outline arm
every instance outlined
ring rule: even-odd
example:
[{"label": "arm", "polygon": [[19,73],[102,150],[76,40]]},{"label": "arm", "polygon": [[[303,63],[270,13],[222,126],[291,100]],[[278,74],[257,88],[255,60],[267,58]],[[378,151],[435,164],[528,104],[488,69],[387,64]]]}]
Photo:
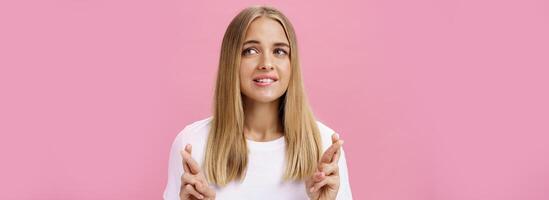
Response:
[{"label": "arm", "polygon": [[[164,192],[163,197],[166,200],[195,199],[193,197],[200,199],[206,199],[208,200],[215,199],[215,192],[209,185],[205,178],[204,174],[202,173],[198,163],[192,158],[191,153],[192,151],[190,135],[191,130],[188,126],[180,132],[174,141],[170,153],[168,172],[168,182]],[[185,150],[183,150],[183,146],[185,146]]]},{"label": "arm", "polygon": [[317,171],[310,178],[305,181],[307,192],[309,199],[318,200],[348,200],[352,198],[348,177],[348,173],[345,156],[342,146],[343,141],[339,139],[338,134],[334,133],[332,136],[332,143],[324,152],[320,160]]}]

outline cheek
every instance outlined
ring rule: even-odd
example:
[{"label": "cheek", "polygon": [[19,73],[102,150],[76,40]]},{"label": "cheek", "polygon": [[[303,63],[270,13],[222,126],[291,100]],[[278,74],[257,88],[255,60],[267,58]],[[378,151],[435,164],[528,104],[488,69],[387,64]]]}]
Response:
[{"label": "cheek", "polygon": [[279,66],[279,75],[284,79],[286,83],[290,81],[289,80],[291,75],[291,67],[290,62],[286,62],[280,65]]},{"label": "cheek", "polygon": [[253,72],[255,68],[255,64],[253,62],[249,61],[245,61],[243,60],[240,65],[240,73],[241,81],[244,78],[250,77]]}]

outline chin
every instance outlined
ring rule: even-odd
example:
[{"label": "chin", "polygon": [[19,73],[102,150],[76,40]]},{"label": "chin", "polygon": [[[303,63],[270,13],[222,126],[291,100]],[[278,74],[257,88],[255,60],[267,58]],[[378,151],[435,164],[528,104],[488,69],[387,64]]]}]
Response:
[{"label": "chin", "polygon": [[279,96],[280,97],[266,96],[254,96],[254,97],[249,99],[253,100],[257,102],[264,103],[270,103],[275,101],[279,99],[281,97]]},{"label": "chin", "polygon": [[284,94],[276,95],[269,94],[271,95],[269,95],[258,93],[247,95],[243,93],[243,97],[249,98],[247,99],[250,100],[261,103],[269,103],[274,102],[280,99],[283,95]]}]

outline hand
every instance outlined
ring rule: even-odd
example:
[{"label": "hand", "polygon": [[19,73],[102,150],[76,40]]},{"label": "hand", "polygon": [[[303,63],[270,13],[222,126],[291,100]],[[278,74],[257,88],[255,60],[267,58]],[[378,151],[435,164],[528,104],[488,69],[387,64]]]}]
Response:
[{"label": "hand", "polygon": [[209,187],[208,183],[197,162],[191,157],[192,147],[189,143],[185,146],[185,150],[181,151],[182,158],[183,158],[182,162],[184,169],[184,173],[181,178],[181,182],[180,197],[181,200],[189,200],[200,199],[211,200],[215,199],[215,191]]},{"label": "hand", "polygon": [[340,149],[343,143],[343,140],[340,140],[338,134],[334,133],[332,136],[332,145],[325,151],[320,160],[317,171],[313,175],[312,177],[305,181],[306,188],[307,194],[311,200],[335,200],[336,198],[340,183],[339,170],[338,163],[341,150]]}]

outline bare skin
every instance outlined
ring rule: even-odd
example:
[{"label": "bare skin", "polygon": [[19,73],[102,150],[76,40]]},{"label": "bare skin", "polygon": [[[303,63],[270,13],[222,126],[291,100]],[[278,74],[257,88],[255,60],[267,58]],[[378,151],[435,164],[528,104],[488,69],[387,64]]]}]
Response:
[{"label": "bare skin", "polygon": [[[283,128],[278,115],[279,110],[280,98],[287,90],[291,74],[290,57],[289,59],[290,50],[289,43],[282,26],[275,20],[265,17],[261,17],[253,21],[247,31],[244,41],[241,61],[240,66],[240,85],[243,98],[245,118],[244,131],[246,138],[256,141],[269,141],[283,136]],[[272,83],[268,86],[257,86],[257,78],[261,76],[269,76],[273,78]]]},{"label": "bare skin", "polygon": [[324,152],[318,165],[318,168],[314,175],[305,181],[305,185],[307,193],[310,199],[315,200],[335,200],[338,192],[340,183],[339,170],[338,163],[342,145],[344,141],[340,139],[338,134],[334,133],[332,136],[332,145]]},{"label": "bare skin", "polygon": [[192,199],[190,200],[198,199],[211,200],[215,199],[215,191],[209,186],[207,181],[197,162],[193,159],[191,155],[192,151],[192,147],[189,143],[181,153],[183,160],[182,164],[184,167],[184,172],[185,172],[181,178],[182,186],[180,190],[180,199],[183,200]]},{"label": "bare skin", "polygon": [[[289,54],[290,50],[289,43],[282,26],[275,20],[265,17],[261,17],[254,20],[250,25],[246,33],[243,45],[240,67],[240,85],[243,99],[245,119],[244,126],[244,134],[247,139],[260,142],[274,140],[284,135],[283,126],[279,118],[279,109],[280,99],[287,89],[291,73]],[[317,172],[305,182],[307,194],[312,200],[330,200],[335,199],[339,188],[339,176],[338,163],[342,142],[335,133],[332,138],[332,144],[322,155]],[[180,193],[180,199],[215,199],[215,191],[208,184],[196,161],[191,158],[191,146],[187,145],[183,154],[185,173],[182,177],[182,187]],[[272,82],[269,86],[261,86],[257,84],[258,76],[266,76],[273,77]]]}]

